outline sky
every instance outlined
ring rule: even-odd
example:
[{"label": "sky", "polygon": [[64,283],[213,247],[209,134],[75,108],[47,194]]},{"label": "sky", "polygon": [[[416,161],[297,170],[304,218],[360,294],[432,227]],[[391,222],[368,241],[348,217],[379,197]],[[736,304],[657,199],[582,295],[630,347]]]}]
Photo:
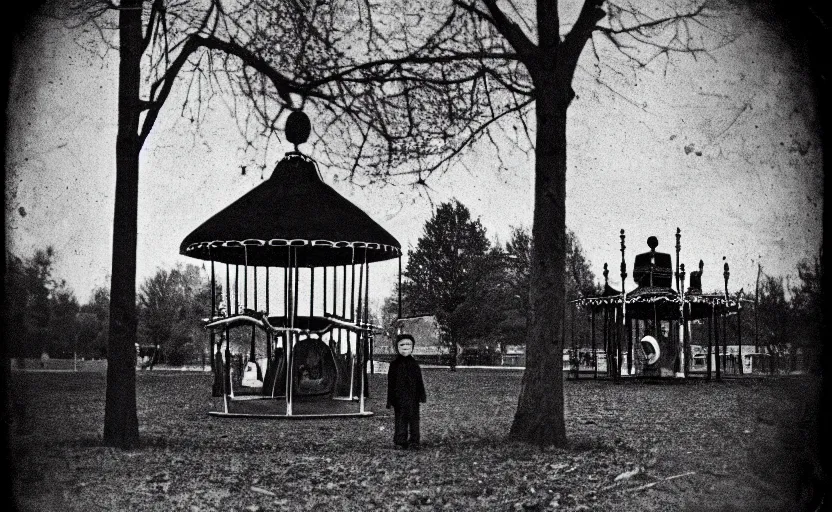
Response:
[{"label": "sky", "polygon": [[[627,265],[631,272],[634,255],[647,251],[647,236],[658,237],[660,251],[675,254],[675,231],[681,228],[681,260],[689,272],[704,260],[703,289],[721,291],[723,256],[731,267],[730,290],[753,291],[759,263],[766,274],[795,277],[798,261],[819,255],[823,233],[823,177],[817,101],[804,60],[773,28],[746,12],[730,19],[740,38],[706,58],[679,58],[671,65],[640,70],[622,96],[593,83],[589,59],[578,73],[568,124],[567,224],[576,234],[599,281],[605,261],[611,266],[610,284],[619,288],[620,229],[627,234]],[[117,52],[94,56],[75,43],[75,33],[52,20],[37,19],[17,36],[9,93],[6,165],[6,244],[14,253],[24,257],[51,244],[57,251],[55,271],[84,303],[96,286],[109,286],[115,177]],[[205,220],[260,183],[262,176],[227,110],[218,103],[198,128],[181,117],[175,91],[141,153],[137,282],[178,263],[202,263],[177,254],[181,240]],[[491,240],[508,241],[512,226],[531,226],[534,158],[507,146],[499,149],[510,170],[497,171],[493,148],[477,145],[466,156],[464,165],[429,183],[431,192],[419,194],[407,186],[362,187],[350,184],[339,170],[322,168],[323,180],[364,210],[400,241],[405,252],[415,247],[434,204],[456,198],[481,220]],[[375,306],[396,287],[396,260],[373,266],[370,295]],[[288,145],[278,148],[262,177],[266,179]],[[626,289],[635,287],[630,276]]]}]

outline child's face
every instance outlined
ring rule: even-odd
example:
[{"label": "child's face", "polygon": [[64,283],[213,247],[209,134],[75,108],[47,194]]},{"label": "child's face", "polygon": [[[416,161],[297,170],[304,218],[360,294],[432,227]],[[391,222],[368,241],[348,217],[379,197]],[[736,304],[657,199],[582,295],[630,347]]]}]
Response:
[{"label": "child's face", "polygon": [[413,348],[413,342],[409,339],[401,339],[397,345],[398,351],[402,356],[406,357],[412,354]]}]

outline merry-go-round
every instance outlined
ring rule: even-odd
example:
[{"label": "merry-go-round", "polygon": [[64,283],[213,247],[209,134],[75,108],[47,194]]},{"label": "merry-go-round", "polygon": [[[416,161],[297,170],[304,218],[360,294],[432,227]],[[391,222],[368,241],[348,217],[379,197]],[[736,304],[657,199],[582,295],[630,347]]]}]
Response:
[{"label": "merry-go-round", "polygon": [[613,378],[683,379],[692,377],[721,378],[724,374],[740,375],[751,370],[750,362],[756,354],[753,346],[742,347],[742,314],[753,302],[743,296],[742,290],[730,295],[728,287],[730,271],[727,261],[722,265],[723,289],[716,293],[702,293],[704,262],[700,259],[697,270],[690,272],[689,283],[685,289],[686,266],[680,262],[681,230],[676,228],[675,271],[670,254],[657,251],[659,240],[653,235],[647,239],[648,251],[635,255],[632,273],[635,289],[627,290],[625,285],[627,276],[625,232],[620,230],[620,273],[622,289],[618,290],[609,285],[609,270],[604,263],[604,290],[599,296],[583,297],[571,301],[571,339],[565,341],[564,366],[568,378]]},{"label": "merry-go-round", "polygon": [[206,320],[212,356],[214,405],[209,414],[222,417],[301,418],[361,417],[373,415],[364,405],[368,395],[367,370],[373,331],[369,319],[369,285],[371,264],[388,260],[401,257],[401,244],[364,212],[323,182],[316,162],[296,149],[310,135],[310,120],[301,112],[293,112],[286,121],[286,137],[296,148],[282,158],[269,178],[203,223],[183,239],[179,250],[184,255],[210,262],[211,284],[211,317]]}]

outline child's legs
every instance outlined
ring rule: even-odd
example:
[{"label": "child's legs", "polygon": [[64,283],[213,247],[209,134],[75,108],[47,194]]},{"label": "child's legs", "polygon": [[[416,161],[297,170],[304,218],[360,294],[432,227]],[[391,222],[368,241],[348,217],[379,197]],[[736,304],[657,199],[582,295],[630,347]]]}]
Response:
[{"label": "child's legs", "polygon": [[406,411],[406,408],[396,407],[394,409],[394,442],[396,445],[405,446],[408,444],[408,429],[409,417]]},{"label": "child's legs", "polygon": [[410,433],[409,442],[411,444],[420,444],[420,408],[418,404],[412,407],[411,406],[408,416],[408,420]]}]

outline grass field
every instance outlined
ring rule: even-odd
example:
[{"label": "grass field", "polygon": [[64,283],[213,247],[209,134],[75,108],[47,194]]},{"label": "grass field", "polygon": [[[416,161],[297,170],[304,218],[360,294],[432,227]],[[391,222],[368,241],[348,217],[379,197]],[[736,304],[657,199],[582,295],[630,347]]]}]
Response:
[{"label": "grass field", "polygon": [[[516,403],[522,371],[425,369],[428,402],[422,409],[423,450],[416,452],[392,451],[392,411],[384,409],[385,375],[371,375],[368,408],[377,414],[359,419],[289,421],[215,418],[209,416],[211,375],[182,372],[139,372],[136,379],[142,447],[128,452],[101,446],[105,380],[104,373],[14,373],[12,385],[18,405],[9,440],[13,459],[13,491],[21,510],[43,511],[140,510],[490,510],[729,511],[802,510],[820,473],[817,455],[817,381],[810,378],[738,379],[710,383],[662,384],[568,381],[564,384],[569,448],[544,450],[506,440]],[[615,479],[628,471],[631,477]]]}]

